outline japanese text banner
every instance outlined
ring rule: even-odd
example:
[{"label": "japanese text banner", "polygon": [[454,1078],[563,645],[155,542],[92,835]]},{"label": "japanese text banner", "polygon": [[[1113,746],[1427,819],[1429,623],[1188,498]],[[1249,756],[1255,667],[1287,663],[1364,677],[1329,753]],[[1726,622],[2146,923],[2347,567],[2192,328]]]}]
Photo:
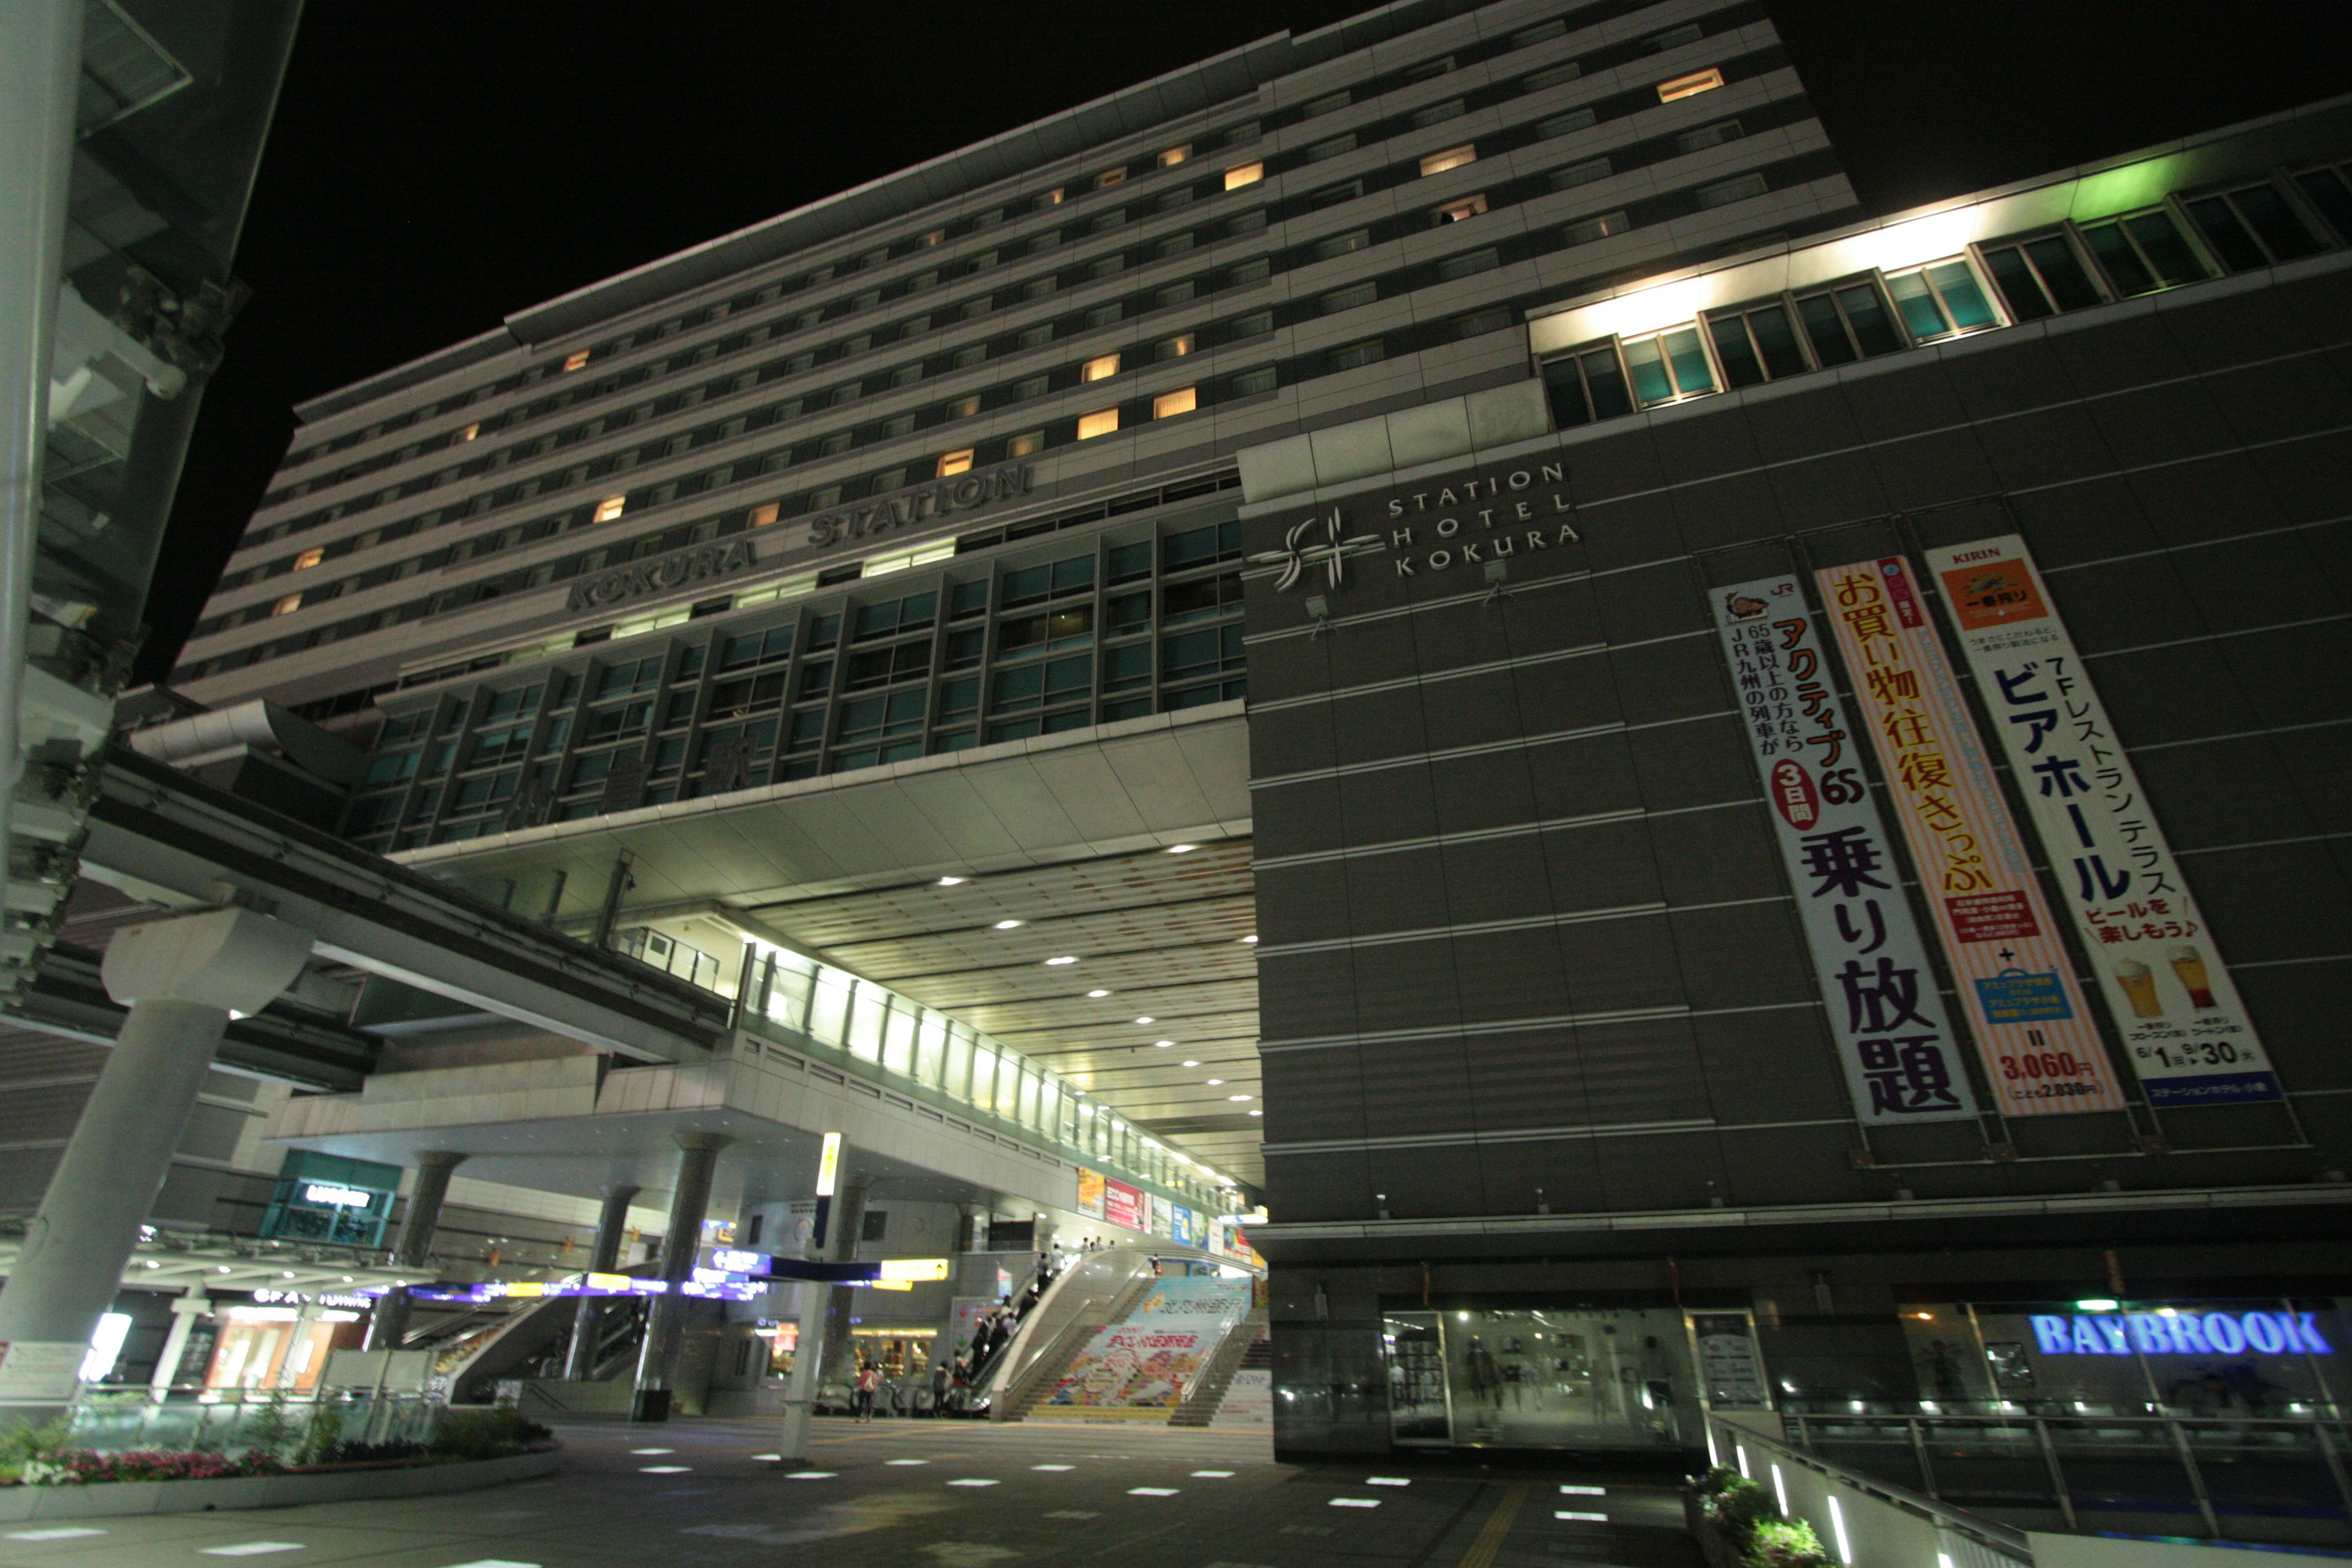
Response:
[{"label": "japanese text banner", "polygon": [[2029,1116],[2121,1109],[2124,1102],[2078,983],[1909,569],[1900,557],[1821,569],[1815,575],[1894,806],[1942,937],[2001,1114]]},{"label": "japanese text banner", "polygon": [[1999,741],[2005,751],[2150,1105],[2158,1107],[2276,1100],[2281,1092],[2257,1036],[2136,774],[2021,536],[2006,535],[1927,552],[1930,572],[1939,581]]},{"label": "japanese text banner", "polygon": [[1856,1114],[1868,1126],[1965,1118],[1975,1113],[1973,1097],[1911,907],[1906,899],[1885,824],[1850,749],[1849,732],[1797,576],[1787,574],[1712,590],[1716,619],[1741,707],[1748,744],[1764,785],[1777,842],[1790,881]]}]

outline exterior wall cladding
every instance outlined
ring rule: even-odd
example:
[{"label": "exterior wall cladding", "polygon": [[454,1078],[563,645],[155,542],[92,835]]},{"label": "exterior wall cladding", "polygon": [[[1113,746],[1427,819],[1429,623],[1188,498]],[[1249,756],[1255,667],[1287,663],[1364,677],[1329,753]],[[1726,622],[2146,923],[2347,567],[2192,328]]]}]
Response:
[{"label": "exterior wall cladding", "polygon": [[[1581,542],[1515,554],[1499,600],[1473,566],[1428,571],[1429,511],[1415,576],[1369,547],[1310,618],[1305,588],[1253,581],[1247,600],[1266,1147],[1280,1448],[1290,1453],[1386,1449],[1398,1433],[1382,1342],[1406,1308],[1750,1309],[1778,1396],[1799,1410],[1936,1395],[1896,1308],[1973,1300],[2263,1297],[2346,1290],[2341,1202],[2313,1205],[2352,1163],[2352,1069],[2336,1009],[2352,940],[2352,276],[2340,254],[1596,425],[1495,455],[1245,510],[1245,549],[1277,552],[1299,518],[1336,506],[1347,535],[1388,535],[1388,497],[1503,478],[1502,500],[1563,495]],[[1710,612],[1709,587],[2017,531],[2030,542],[2273,1056],[2285,1102],[1950,1122],[1863,1134],[1853,1115]],[[1563,476],[1510,491],[1508,471]]]}]

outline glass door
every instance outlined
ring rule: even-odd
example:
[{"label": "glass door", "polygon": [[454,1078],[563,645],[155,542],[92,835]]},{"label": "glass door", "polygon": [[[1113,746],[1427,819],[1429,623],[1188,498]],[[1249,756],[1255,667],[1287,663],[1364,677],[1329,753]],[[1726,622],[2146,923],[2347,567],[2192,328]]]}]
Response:
[{"label": "glass door", "polygon": [[1388,1364],[1391,1438],[1398,1445],[1449,1446],[1452,1441],[1452,1420],[1442,1314],[1430,1311],[1385,1314],[1382,1328],[1383,1349]]}]

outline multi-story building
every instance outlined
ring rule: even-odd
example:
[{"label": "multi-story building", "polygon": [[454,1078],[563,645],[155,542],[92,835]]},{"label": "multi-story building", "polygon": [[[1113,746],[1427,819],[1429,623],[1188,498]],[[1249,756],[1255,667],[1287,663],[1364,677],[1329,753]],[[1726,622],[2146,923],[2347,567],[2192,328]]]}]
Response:
[{"label": "multi-story building", "polygon": [[[2338,102],[1883,220],[1864,221],[1759,6],[1399,5],[1323,33],[1253,47],[526,311],[488,335],[318,401],[173,679],[208,705],[274,699],[373,748],[341,831],[558,924],[625,939],[774,1015],[775,952],[815,954],[839,1017],[795,992],[798,1023],[915,1086],[1150,1175],[1238,1182],[1269,1205],[1280,1446],[1297,1453],[1406,1445],[1695,1446],[1702,1408],[1912,1419],[1945,1402],[2159,1420],[2164,1410],[2336,1411],[2347,1082],[2326,1003],[2352,907],[2340,858],[2346,297],[2352,110]],[[2071,629],[2066,720],[2111,742],[2061,777],[1990,713],[1977,681],[2035,608]],[[999,1077],[890,1027],[906,1008],[986,1034]],[[2050,816],[2095,771],[2114,820]]]}]

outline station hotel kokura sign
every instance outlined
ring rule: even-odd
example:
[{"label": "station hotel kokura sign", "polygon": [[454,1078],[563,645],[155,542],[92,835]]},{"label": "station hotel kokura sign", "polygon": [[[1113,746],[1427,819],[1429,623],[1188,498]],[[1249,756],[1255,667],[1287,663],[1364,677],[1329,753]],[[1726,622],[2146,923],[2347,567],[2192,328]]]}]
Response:
[{"label": "station hotel kokura sign", "polygon": [[1345,582],[1344,562],[1351,557],[1386,552],[1394,576],[1416,577],[1580,543],[1562,461],[1548,461],[1392,490],[1354,501],[1350,507],[1370,512],[1385,527],[1382,531],[1350,532],[1349,509],[1335,503],[1284,530],[1281,548],[1252,554],[1253,576],[1273,576],[1277,592],[1300,586],[1338,588]]}]

